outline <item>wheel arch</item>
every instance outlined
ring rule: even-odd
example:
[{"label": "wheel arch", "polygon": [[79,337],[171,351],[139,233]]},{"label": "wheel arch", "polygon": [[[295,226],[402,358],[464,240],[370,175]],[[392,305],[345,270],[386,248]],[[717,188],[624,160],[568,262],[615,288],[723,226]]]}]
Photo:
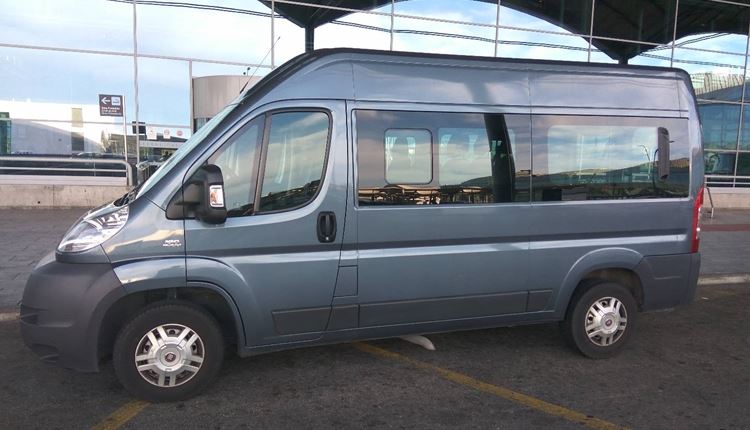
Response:
[{"label": "wheel arch", "polygon": [[146,308],[157,303],[188,303],[203,309],[216,319],[222,330],[225,340],[236,344],[238,350],[243,349],[245,338],[244,327],[240,313],[236,304],[230,295],[222,287],[206,282],[187,282],[178,287],[154,288],[143,284],[142,289],[132,285],[127,293],[112,304],[105,313],[100,325],[97,346],[97,353],[100,358],[107,356],[112,352],[116,336],[125,324],[136,314]]},{"label": "wheel arch", "polygon": [[556,302],[556,317],[561,320],[565,318],[572,299],[576,293],[597,280],[616,282],[628,288],[635,298],[639,308],[643,307],[644,299],[643,284],[637,268],[643,258],[641,254],[631,249],[623,248],[604,248],[589,252],[577,260],[568,272],[563,281]]}]

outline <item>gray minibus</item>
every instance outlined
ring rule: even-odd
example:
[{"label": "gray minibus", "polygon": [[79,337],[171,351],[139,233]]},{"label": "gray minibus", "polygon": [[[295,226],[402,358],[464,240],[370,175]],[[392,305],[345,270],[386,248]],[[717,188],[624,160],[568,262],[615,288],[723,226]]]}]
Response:
[{"label": "gray minibus", "polygon": [[120,382],[136,396],[153,401],[183,400],[201,391],[217,375],[227,345],[243,356],[319,344],[532,323],[559,322],[565,339],[585,356],[602,359],[621,350],[632,336],[638,313],[690,303],[695,293],[700,263],[698,249],[703,177],[701,129],[690,77],[679,69],[334,49],[303,54],[273,71],[197,131],[155,174],[122,198],[85,214],[64,236],[56,251],[43,259],[29,277],[20,308],[24,342],[44,360],[83,371],[97,371],[101,359],[111,356]]}]

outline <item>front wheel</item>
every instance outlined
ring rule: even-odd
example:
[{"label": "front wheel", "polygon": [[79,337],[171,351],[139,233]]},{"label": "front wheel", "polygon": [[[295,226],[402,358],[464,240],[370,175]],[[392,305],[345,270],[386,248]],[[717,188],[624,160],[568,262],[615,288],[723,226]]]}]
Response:
[{"label": "front wheel", "polygon": [[578,294],[574,295],[565,320],[562,324],[563,335],[568,343],[584,355],[591,358],[606,358],[616,354],[622,349],[633,335],[637,314],[637,304],[630,291],[619,283],[603,282],[591,285]]},{"label": "front wheel", "polygon": [[224,350],[222,333],[215,319],[202,309],[185,304],[164,304],[148,308],[133,318],[120,332],[116,340],[113,352],[113,364],[119,380],[128,391],[137,397],[154,402],[175,401],[188,399],[206,388],[217,375],[222,363]]}]

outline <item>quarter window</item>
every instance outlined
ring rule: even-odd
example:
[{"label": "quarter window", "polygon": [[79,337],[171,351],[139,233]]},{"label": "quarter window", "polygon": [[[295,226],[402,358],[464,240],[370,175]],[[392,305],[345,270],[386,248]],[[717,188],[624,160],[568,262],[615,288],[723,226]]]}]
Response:
[{"label": "quarter window", "polygon": [[216,165],[221,169],[224,182],[225,202],[228,217],[236,217],[249,215],[253,212],[254,198],[256,187],[258,149],[262,136],[263,116],[252,121],[240,130],[209,159],[209,163]]}]

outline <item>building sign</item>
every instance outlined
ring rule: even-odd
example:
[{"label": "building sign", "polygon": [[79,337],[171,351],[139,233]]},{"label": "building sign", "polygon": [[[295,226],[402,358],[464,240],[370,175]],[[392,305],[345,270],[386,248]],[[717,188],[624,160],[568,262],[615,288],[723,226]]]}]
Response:
[{"label": "building sign", "polygon": [[180,147],[184,142],[180,141],[176,141],[141,141],[141,148],[151,148],[172,149],[176,149]]},{"label": "building sign", "polygon": [[99,94],[99,104],[100,116],[123,117],[124,97],[121,95]]}]

